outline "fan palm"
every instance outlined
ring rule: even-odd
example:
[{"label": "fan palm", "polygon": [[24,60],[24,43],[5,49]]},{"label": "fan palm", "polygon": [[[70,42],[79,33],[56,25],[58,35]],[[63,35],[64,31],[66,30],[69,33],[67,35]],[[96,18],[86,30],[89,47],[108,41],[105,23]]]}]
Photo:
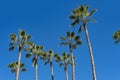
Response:
[{"label": "fan palm", "polygon": [[72,64],[71,61],[70,55],[64,52],[62,55],[63,56],[59,56],[58,54],[53,55],[55,56],[55,61],[61,64],[59,65],[64,67],[64,68],[66,79],[67,80],[68,80],[68,65],[71,64]]},{"label": "fan palm", "polygon": [[46,66],[49,62],[50,66],[51,76],[51,80],[54,80],[54,76],[53,63],[53,57],[54,55],[52,50],[49,50],[47,54],[47,52],[43,53],[42,54],[41,60],[42,58],[45,62],[45,64]]},{"label": "fan palm", "polygon": [[18,51],[18,63],[16,71],[16,80],[18,80],[19,76],[19,71],[21,58],[22,50],[24,50],[24,48],[25,48],[27,43],[30,43],[28,41],[31,37],[29,34],[28,36],[24,30],[20,30],[19,32],[19,36],[18,36],[15,34],[10,34],[10,39],[11,41],[9,45],[10,46],[9,50],[11,51],[15,49],[14,48],[18,46],[19,50]]},{"label": "fan palm", "polygon": [[70,19],[74,20],[73,21],[71,25],[73,26],[80,23],[80,27],[78,31],[79,32],[81,32],[83,26],[85,32],[86,38],[87,41],[90,54],[90,56],[92,68],[93,80],[96,80],[96,74],[94,60],[92,49],[89,37],[87,28],[86,24],[89,22],[93,22],[96,20],[92,19],[91,18],[91,17],[96,10],[94,9],[89,12],[88,9],[90,8],[87,6],[84,5],[80,6],[76,9],[73,10],[73,13],[70,17]]},{"label": "fan palm", "polygon": [[74,63],[75,65],[73,54],[73,49],[75,49],[79,46],[77,45],[81,45],[82,44],[82,40],[81,42],[80,37],[75,35],[74,31],[72,32],[67,32],[67,34],[64,38],[64,36],[60,37],[60,38],[62,42],[59,44],[62,46],[69,46],[70,58],[71,56],[72,64],[72,80],[75,80],[75,72]]},{"label": "fan palm", "polygon": [[43,52],[43,46],[36,45],[33,43],[32,42],[29,46],[29,48],[25,50],[29,52],[30,53],[26,54],[26,58],[31,58],[29,57],[33,56],[32,60],[32,64],[34,68],[35,66],[35,80],[38,80],[38,60]]},{"label": "fan palm", "polygon": [[113,38],[115,40],[115,44],[116,43],[120,42],[120,30],[118,30],[114,33]]}]

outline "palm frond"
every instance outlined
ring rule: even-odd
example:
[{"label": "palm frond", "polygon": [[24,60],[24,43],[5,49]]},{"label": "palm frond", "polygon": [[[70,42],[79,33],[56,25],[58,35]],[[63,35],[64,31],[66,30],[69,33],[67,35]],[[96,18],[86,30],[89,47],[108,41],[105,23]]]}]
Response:
[{"label": "palm frond", "polygon": [[69,42],[62,42],[61,41],[60,46],[65,46],[69,45]]},{"label": "palm frond", "polygon": [[78,33],[81,33],[82,32],[82,28],[83,26],[81,24],[78,30]]},{"label": "palm frond", "polygon": [[16,72],[16,69],[11,69],[11,72],[14,73]]},{"label": "palm frond", "polygon": [[24,43],[26,44],[26,45],[30,47],[30,46],[34,46],[34,43],[31,41],[32,42],[28,41]]},{"label": "palm frond", "polygon": [[96,10],[97,9],[93,9],[89,14],[88,16],[92,16],[94,12],[95,14]]},{"label": "palm frond", "polygon": [[26,68],[22,68],[21,71],[22,72],[28,71],[27,70]]},{"label": "palm frond", "polygon": [[13,51],[15,47],[16,46],[10,46],[9,51]]},{"label": "palm frond", "polygon": [[96,19],[87,19],[86,22],[96,22]]},{"label": "palm frond", "polygon": [[71,36],[71,33],[67,31],[66,33],[68,38],[69,37]]},{"label": "palm frond", "polygon": [[19,35],[22,40],[23,36],[25,39],[24,35],[25,37],[26,33],[24,30],[19,30]]},{"label": "palm frond", "polygon": [[72,47],[74,49],[75,49],[79,46],[77,44],[73,44]]},{"label": "palm frond", "polygon": [[59,66],[61,67],[65,64],[62,63],[61,62]]},{"label": "palm frond", "polygon": [[10,34],[10,38],[12,42],[17,42],[18,39],[16,34]]},{"label": "palm frond", "polygon": [[114,42],[116,44],[120,42],[120,39],[119,39]]},{"label": "palm frond", "polygon": [[75,26],[75,25],[80,23],[79,17],[75,19],[74,19],[72,23],[71,22],[71,26]]},{"label": "palm frond", "polygon": [[62,36],[60,38],[61,41],[65,41],[67,38]]},{"label": "palm frond", "polygon": [[81,45],[82,43],[81,39],[80,41],[79,39],[76,43],[77,45]]},{"label": "palm frond", "polygon": [[74,40],[77,41],[80,39],[80,36],[75,36]]},{"label": "palm frond", "polygon": [[72,19],[76,19],[78,17],[75,15],[70,15],[69,18]]},{"label": "palm frond", "polygon": [[29,58],[33,55],[29,53],[24,56],[27,58]]},{"label": "palm frond", "polygon": [[74,31],[71,32],[71,37],[73,38],[75,35]]},{"label": "palm frond", "polygon": [[120,42],[120,30],[117,30],[114,34],[112,38],[115,40],[115,44],[119,42]]},{"label": "palm frond", "polygon": [[50,59],[48,59],[45,63],[46,66],[50,61]]},{"label": "palm frond", "polygon": [[31,35],[26,35],[27,40],[31,38]]}]

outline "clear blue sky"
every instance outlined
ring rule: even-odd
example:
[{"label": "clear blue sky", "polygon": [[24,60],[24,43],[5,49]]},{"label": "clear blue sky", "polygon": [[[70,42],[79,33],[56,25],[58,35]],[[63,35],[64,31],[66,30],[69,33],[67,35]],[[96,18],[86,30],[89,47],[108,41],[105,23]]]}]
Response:
[{"label": "clear blue sky", "polygon": [[[97,22],[95,23],[89,23],[88,25],[89,35],[91,39],[91,43],[93,48],[93,52],[95,60],[95,63],[97,75],[97,80],[120,80],[120,46],[119,44],[115,45],[112,36],[115,31],[120,28],[120,8],[120,1],[118,0],[108,0],[110,1],[104,0],[55,0],[0,0],[0,32],[1,35],[0,40],[1,47],[0,52],[0,80],[13,80],[15,79],[15,75],[10,72],[7,66],[10,63],[16,60],[17,58],[17,50],[13,51],[14,52],[9,52],[9,34],[12,33],[18,33],[18,29],[23,29],[28,33],[32,35],[32,40],[37,44],[44,45],[44,49],[46,50],[53,49],[55,53],[56,52],[60,54],[65,51],[68,52],[68,51],[67,47],[60,47],[59,45],[60,41],[59,40],[59,36],[67,34],[64,32],[73,30],[77,31],[78,26],[74,29],[70,29],[70,24],[71,20],[69,20],[68,16],[72,13],[72,9],[76,8],[80,5],[82,4],[86,4],[90,6],[90,9],[94,8],[98,9],[97,10],[93,17],[96,18]],[[74,50],[74,54],[77,58],[76,59],[77,66],[76,64],[76,80],[92,80],[91,67],[89,54],[87,45],[86,43],[84,31],[81,34],[82,42],[83,40],[83,45],[79,47],[75,52]],[[24,73],[20,73],[20,80],[34,80],[34,69],[31,65],[31,59],[25,59],[24,55],[25,53],[24,51],[23,53],[22,62],[26,62],[26,67],[28,71]],[[39,80],[51,80],[49,65],[45,66],[44,67],[44,62],[40,61],[39,62]],[[63,70],[63,68],[59,67],[57,63],[54,63],[55,76],[55,80],[65,80],[65,76]],[[71,78],[71,71],[69,71],[70,80]]]}]

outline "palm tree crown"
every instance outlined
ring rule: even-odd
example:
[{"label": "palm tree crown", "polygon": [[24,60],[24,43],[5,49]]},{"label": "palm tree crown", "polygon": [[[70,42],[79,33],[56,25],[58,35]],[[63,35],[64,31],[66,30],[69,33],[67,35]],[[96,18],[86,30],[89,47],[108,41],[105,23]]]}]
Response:
[{"label": "palm tree crown", "polygon": [[67,65],[72,64],[71,60],[70,55],[64,52],[63,52],[62,56],[61,56],[57,54],[54,55],[56,63],[57,62],[61,64],[58,66],[61,66],[59,67],[64,66],[64,70],[65,70],[65,66],[69,66]]},{"label": "palm tree crown", "polygon": [[120,30],[119,30],[115,32],[113,36],[113,39],[115,40],[115,44],[116,43],[120,42]]},{"label": "palm tree crown", "polygon": [[25,34],[27,33],[23,30],[20,30],[19,32],[19,36],[18,36],[15,34],[10,34],[10,39],[11,41],[9,45],[11,47],[9,49],[10,51],[15,50],[13,49],[17,46],[22,47],[23,50],[25,48],[25,44],[28,44],[30,42],[28,40],[32,37],[28,34]]},{"label": "palm tree crown", "polygon": [[[12,73],[16,73],[18,62],[13,62],[8,65],[8,66],[10,69]],[[25,64],[23,63],[21,63],[20,66],[20,71],[22,72],[26,71],[26,68],[24,68]]]},{"label": "palm tree crown", "polygon": [[31,42],[31,43],[28,44],[29,48],[26,48],[26,52],[27,51],[30,53],[26,54],[26,58],[31,58],[29,57],[33,56],[32,61],[33,66],[34,68],[37,62],[37,59],[40,58],[40,57],[43,52],[43,46],[35,45],[35,44]]},{"label": "palm tree crown", "polygon": [[75,49],[79,46],[77,45],[81,45],[82,43],[81,39],[80,38],[80,37],[75,35],[74,31],[70,32],[67,32],[67,35],[65,36],[60,37],[61,41],[60,45],[63,46],[67,46],[71,45],[73,49]]},{"label": "palm tree crown", "polygon": [[95,22],[96,20],[91,18],[91,16],[92,16],[95,11],[96,13],[96,9],[94,9],[90,11],[88,11],[89,7],[84,5],[83,5],[81,6],[80,6],[76,9],[73,10],[73,14],[71,16],[70,14],[70,19],[72,19],[71,27],[72,26],[73,26],[77,24],[81,23],[80,27],[78,31],[79,32],[81,32],[83,24],[89,22]]}]

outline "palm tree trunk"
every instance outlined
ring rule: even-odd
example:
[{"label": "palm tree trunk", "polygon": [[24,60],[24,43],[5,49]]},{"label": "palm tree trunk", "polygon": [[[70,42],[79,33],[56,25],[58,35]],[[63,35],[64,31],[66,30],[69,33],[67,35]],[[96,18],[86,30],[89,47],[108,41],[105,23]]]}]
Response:
[{"label": "palm tree trunk", "polygon": [[86,37],[86,38],[88,45],[90,56],[92,68],[93,80],[96,80],[96,74],[95,67],[93,54],[91,45],[89,37],[88,32],[86,25],[86,21],[84,21],[83,26],[85,31]]},{"label": "palm tree trunk", "polygon": [[54,73],[53,68],[52,61],[50,61],[50,65],[51,75],[52,80],[54,80]]},{"label": "palm tree trunk", "polygon": [[72,50],[72,45],[70,43],[69,47],[70,49],[70,53],[72,61],[72,80],[75,80],[75,73],[74,60]]},{"label": "palm tree trunk", "polygon": [[38,64],[37,62],[35,67],[36,69],[36,75],[35,80],[38,80]]},{"label": "palm tree trunk", "polygon": [[68,68],[66,62],[64,68],[65,66],[65,72],[66,80],[68,80]]},{"label": "palm tree trunk", "polygon": [[18,63],[16,73],[16,80],[19,80],[19,75],[20,65],[21,57],[22,49],[22,45],[20,43],[19,47],[18,58]]},{"label": "palm tree trunk", "polygon": [[36,59],[35,70],[35,80],[38,80],[38,64],[37,57],[36,55]]}]

